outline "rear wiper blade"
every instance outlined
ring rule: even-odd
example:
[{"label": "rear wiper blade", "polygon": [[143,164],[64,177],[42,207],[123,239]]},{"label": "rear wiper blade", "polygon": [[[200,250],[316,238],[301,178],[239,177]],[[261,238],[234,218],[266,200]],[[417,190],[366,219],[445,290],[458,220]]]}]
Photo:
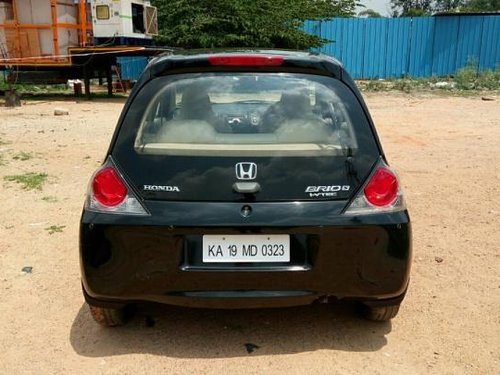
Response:
[{"label": "rear wiper blade", "polygon": [[341,145],[344,156],[349,157],[347,158],[352,158],[353,154],[353,151],[350,145]]},{"label": "rear wiper blade", "polygon": [[355,185],[359,184],[360,180],[358,176],[358,173],[354,164],[353,163],[353,155],[352,148],[348,146],[348,147],[344,148],[346,159],[345,161],[346,173],[349,179],[354,181]]}]

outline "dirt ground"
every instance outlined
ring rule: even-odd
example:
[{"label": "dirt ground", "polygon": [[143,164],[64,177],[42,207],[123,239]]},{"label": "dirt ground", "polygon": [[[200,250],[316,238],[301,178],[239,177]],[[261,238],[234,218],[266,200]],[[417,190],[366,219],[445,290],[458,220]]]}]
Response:
[{"label": "dirt ground", "polygon": [[[142,373],[194,374],[217,373],[357,374],[364,373],[387,374],[500,374],[500,99],[484,102],[480,96],[471,98],[392,94],[367,94],[366,98],[390,162],[400,173],[406,194],[414,229],[414,259],[410,289],[398,317],[389,323],[366,322],[356,316],[353,306],[344,304],[269,310],[222,311],[142,306],[128,326],[116,329],[102,329],[92,321],[81,296],[78,257],[78,223],[89,177],[101,163],[123,104],[123,100],[65,101],[30,101],[15,109],[0,108],[0,374],[34,373],[38,374],[81,373],[129,374]],[[46,172],[49,176],[42,190],[28,191],[3,177],[26,172]],[[53,116],[55,107],[68,108],[69,116]],[[29,160],[13,159],[21,152],[31,153]],[[247,352],[245,344],[258,345],[252,353]],[[31,273],[21,271],[28,266],[33,268]],[[57,226],[51,235],[50,226]]]}]

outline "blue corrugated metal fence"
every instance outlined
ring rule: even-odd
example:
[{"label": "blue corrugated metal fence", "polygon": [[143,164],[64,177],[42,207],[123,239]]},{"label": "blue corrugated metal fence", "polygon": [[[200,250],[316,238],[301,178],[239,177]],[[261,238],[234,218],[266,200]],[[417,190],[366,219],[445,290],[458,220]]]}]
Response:
[{"label": "blue corrugated metal fence", "polygon": [[337,18],[327,21],[310,21],[306,23],[305,30],[310,33],[332,41],[318,50],[341,61],[354,78],[389,78],[406,76],[417,77],[442,76],[451,75],[471,61],[475,62],[480,70],[500,68],[500,15],[471,16],[455,16],[408,18],[372,18],[368,19],[352,18]]},{"label": "blue corrugated metal fence", "polygon": [[137,80],[147,65],[149,60],[147,57],[132,56],[130,57],[118,57],[117,62],[120,66],[120,78],[124,80]]},{"label": "blue corrugated metal fence", "polygon": [[[306,31],[332,41],[318,50],[321,52],[337,58],[343,63],[354,78],[388,78],[408,76],[415,77],[444,76],[453,74],[466,65],[468,61],[474,61],[480,70],[500,68],[500,15],[489,15],[483,16],[468,16],[421,17],[415,18],[337,18],[327,21],[308,21],[305,26]],[[117,62],[121,65],[121,79],[137,80],[147,64],[149,59],[143,57],[120,57]]]}]

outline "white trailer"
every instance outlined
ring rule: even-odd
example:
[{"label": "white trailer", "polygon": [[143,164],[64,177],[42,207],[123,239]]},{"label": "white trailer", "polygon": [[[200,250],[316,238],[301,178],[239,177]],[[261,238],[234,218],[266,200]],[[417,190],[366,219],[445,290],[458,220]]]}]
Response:
[{"label": "white trailer", "polygon": [[158,34],[157,13],[157,9],[150,4],[150,1],[142,0],[91,0],[91,5],[93,32],[93,36],[101,43],[106,42],[106,38],[111,44],[116,38],[125,39],[134,39],[151,40],[153,35]]}]

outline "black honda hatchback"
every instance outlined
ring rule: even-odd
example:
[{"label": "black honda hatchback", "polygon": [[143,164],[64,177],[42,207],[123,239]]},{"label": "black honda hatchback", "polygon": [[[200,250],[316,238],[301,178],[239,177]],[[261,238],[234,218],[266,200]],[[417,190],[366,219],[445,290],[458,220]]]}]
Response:
[{"label": "black honda hatchback", "polygon": [[272,50],[182,53],[158,57],[149,64],[130,96],[122,112],[104,164],[92,177],[81,220],[80,251],[84,295],[94,319],[101,324],[110,326],[124,324],[125,307],[133,303],[150,301],[183,306],[217,308],[252,308],[300,305],[342,299],[358,301],[366,318],[373,320],[387,320],[395,317],[408,286],[411,257],[411,227],[398,178],[388,165],[367,108],[355,84],[338,61],[326,56],[308,53]]}]

